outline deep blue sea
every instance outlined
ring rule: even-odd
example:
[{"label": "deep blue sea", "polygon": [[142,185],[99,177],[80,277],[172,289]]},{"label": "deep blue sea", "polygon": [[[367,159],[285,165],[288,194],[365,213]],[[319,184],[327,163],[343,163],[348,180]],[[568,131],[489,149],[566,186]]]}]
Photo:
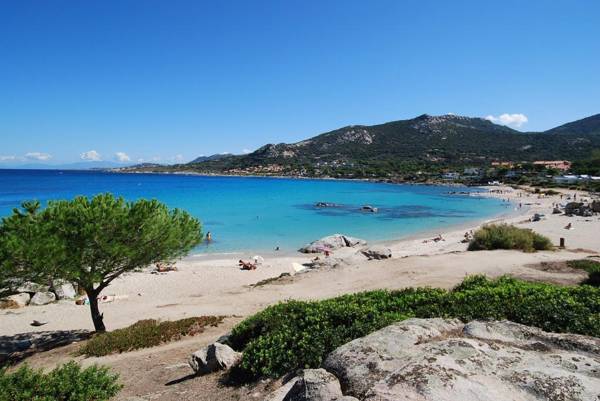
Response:
[{"label": "deep blue sea", "polygon": [[[27,170],[0,170],[0,216],[6,216],[24,200],[37,199],[43,203],[57,199],[70,199],[78,195],[91,195],[108,192],[133,200],[140,198],[155,198],[173,207],[185,209],[201,220],[204,232],[210,231],[214,240],[210,246],[201,245],[197,252],[226,252],[248,250],[273,250],[277,245],[283,250],[294,250],[315,239],[335,233],[341,233],[370,240],[386,240],[410,236],[425,231],[429,231],[491,217],[509,212],[509,205],[498,200],[468,196],[447,195],[449,191],[463,190],[478,191],[474,189],[438,186],[399,185],[351,181],[283,179],[272,178],[210,177],[184,175],[122,174],[87,171]],[[378,213],[365,213],[359,209],[366,204],[378,207]],[[315,208],[316,202],[330,202],[339,205],[333,208]]]}]

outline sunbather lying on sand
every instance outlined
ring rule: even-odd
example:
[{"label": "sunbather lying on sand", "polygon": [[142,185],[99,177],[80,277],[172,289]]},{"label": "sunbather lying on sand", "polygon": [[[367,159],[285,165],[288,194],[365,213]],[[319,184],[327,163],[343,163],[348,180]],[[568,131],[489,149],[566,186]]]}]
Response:
[{"label": "sunbather lying on sand", "polygon": [[257,268],[256,264],[252,263],[253,262],[248,262],[241,260],[239,260],[238,264],[241,268],[243,270],[254,270]]}]

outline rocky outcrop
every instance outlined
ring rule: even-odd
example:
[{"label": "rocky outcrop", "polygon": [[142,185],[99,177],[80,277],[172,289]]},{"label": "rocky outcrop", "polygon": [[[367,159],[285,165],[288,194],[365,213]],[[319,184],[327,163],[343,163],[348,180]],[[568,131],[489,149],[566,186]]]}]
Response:
[{"label": "rocky outcrop", "polygon": [[322,367],[337,376],[344,393],[366,401],[403,400],[438,401],[469,400],[501,401],[508,400],[597,401],[600,393],[600,339],[576,335],[548,333],[538,329],[506,321],[498,322],[476,321],[466,324],[456,320],[428,319],[410,319],[390,326],[341,346],[328,356]]},{"label": "rocky outcrop", "polygon": [[62,280],[54,280],[52,284],[52,289],[56,296],[58,300],[67,299],[72,299],[76,297],[77,293],[74,287],[70,282]]},{"label": "rocky outcrop", "polygon": [[299,251],[305,253],[317,253],[322,252],[326,249],[329,250],[333,250],[342,248],[347,247],[355,247],[361,245],[366,245],[367,242],[361,239],[356,238],[347,236],[340,234],[335,234],[320,239],[300,249]]},{"label": "rocky outcrop", "polygon": [[31,299],[29,304],[32,305],[45,305],[53,302],[56,301],[56,296],[54,293],[50,292],[36,292]]},{"label": "rocky outcrop", "polygon": [[17,287],[17,292],[22,293],[29,293],[33,294],[37,292],[46,292],[50,290],[50,286],[31,282],[25,282],[21,284],[20,284],[18,288]]},{"label": "rocky outcrop", "polygon": [[361,250],[361,253],[365,256],[370,260],[376,259],[377,260],[383,259],[387,259],[392,257],[392,250],[384,246],[371,246],[371,247]]},{"label": "rocky outcrop", "polygon": [[288,382],[267,397],[265,401],[358,401],[356,398],[343,395],[339,382],[335,376],[323,369],[304,369],[299,375]]},{"label": "rocky outcrop", "polygon": [[0,299],[0,309],[7,309],[20,308],[25,306],[29,303],[31,296],[27,293],[19,293],[21,294],[16,294],[8,296],[4,298]]},{"label": "rocky outcrop", "polygon": [[217,342],[202,348],[191,355],[189,362],[190,366],[197,375],[205,374],[224,369],[228,369],[236,365],[241,360],[242,354],[233,350],[232,348],[227,345],[223,344]]}]

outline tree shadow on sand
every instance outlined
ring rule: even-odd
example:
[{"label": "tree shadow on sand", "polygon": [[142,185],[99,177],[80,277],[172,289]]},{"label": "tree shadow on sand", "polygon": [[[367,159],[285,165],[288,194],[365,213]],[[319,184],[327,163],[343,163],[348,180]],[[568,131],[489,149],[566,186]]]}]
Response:
[{"label": "tree shadow on sand", "polygon": [[92,333],[86,330],[66,330],[62,331],[48,331],[24,333],[8,336],[0,336],[0,366],[9,365],[19,362],[36,353],[47,351],[76,342],[88,339]]}]

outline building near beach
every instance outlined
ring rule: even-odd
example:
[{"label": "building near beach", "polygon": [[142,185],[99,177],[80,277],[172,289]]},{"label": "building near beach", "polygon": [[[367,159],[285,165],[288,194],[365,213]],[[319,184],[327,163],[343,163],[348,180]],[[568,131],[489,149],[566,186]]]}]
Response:
[{"label": "building near beach", "polygon": [[557,160],[553,161],[535,161],[533,164],[537,166],[544,166],[545,168],[549,168],[558,170],[563,171],[567,171],[569,170],[571,166],[571,162],[566,160]]}]

